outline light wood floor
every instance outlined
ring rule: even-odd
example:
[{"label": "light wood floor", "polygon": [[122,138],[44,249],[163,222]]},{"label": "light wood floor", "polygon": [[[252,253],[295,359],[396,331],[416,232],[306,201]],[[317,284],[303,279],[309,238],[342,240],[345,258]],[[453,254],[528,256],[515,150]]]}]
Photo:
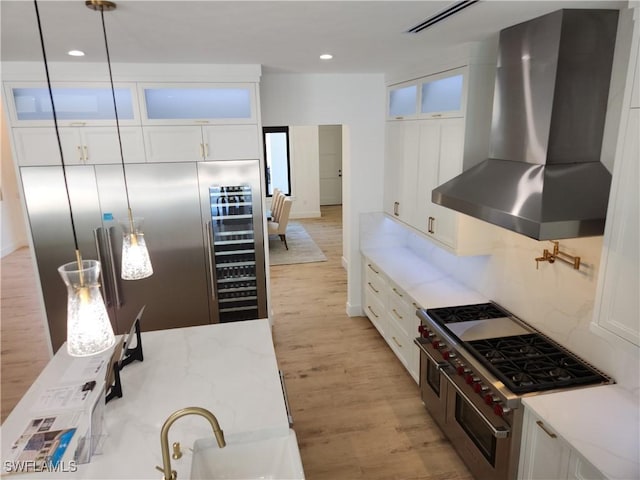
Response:
[{"label": "light wood floor", "polygon": [[[418,387],[366,317],[349,318],[346,314],[346,273],[341,264],[341,207],[322,207],[322,218],[299,220],[329,259],[325,262],[271,267],[274,342],[279,364],[284,373],[296,432],[307,480],[392,479],[473,480],[470,474],[426,412],[421,402]],[[2,416],[3,420],[48,360],[41,327],[28,314],[37,304],[34,291],[30,297],[27,292],[33,285],[29,252],[25,249],[2,259]],[[14,275],[20,275],[28,285],[20,287]],[[25,349],[24,338],[34,338],[34,343]]]},{"label": "light wood floor", "polygon": [[284,373],[289,399],[306,475],[308,480],[329,479],[426,479],[437,480],[472,479],[471,475],[426,412],[421,402],[419,388],[366,317],[349,318],[346,314],[346,273],[341,264],[341,211],[339,207],[322,207],[322,219],[305,219],[300,221],[328,258],[327,262],[271,267],[272,299],[274,314],[273,334],[279,364]]}]

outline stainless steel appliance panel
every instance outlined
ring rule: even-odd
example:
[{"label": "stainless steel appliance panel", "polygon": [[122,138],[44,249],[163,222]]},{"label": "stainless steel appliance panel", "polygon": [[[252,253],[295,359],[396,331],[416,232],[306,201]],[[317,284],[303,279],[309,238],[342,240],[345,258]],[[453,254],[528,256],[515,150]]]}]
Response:
[{"label": "stainless steel appliance panel", "polygon": [[267,317],[266,285],[263,224],[259,164],[257,160],[245,161],[203,162],[198,163],[202,217],[202,230],[207,250],[207,260],[210,309],[213,323]]},{"label": "stainless steel appliance panel", "polygon": [[143,231],[155,273],[146,279],[130,281],[120,279],[122,232],[117,220],[128,220],[122,165],[95,165],[98,190],[105,233],[110,236],[113,248],[113,288],[117,287],[120,304],[115,306],[118,320],[118,333],[124,333],[128,328],[142,306],[147,305],[141,325],[144,331],[200,325],[210,323],[206,281],[205,252],[200,225],[200,205],[196,165],[192,163],[163,163],[159,164],[127,164],[126,171],[130,201],[134,216],[144,218]]},{"label": "stainless steel appliance panel", "polygon": [[[55,352],[66,340],[66,321],[67,299],[66,288],[57,270],[63,264],[75,261],[74,245],[67,197],[65,189],[62,167],[48,166],[44,167],[21,167],[21,174],[27,210],[29,217],[35,255],[49,327],[52,345]],[[84,259],[98,259],[93,232],[102,226],[94,169],[90,166],[71,166],[66,168],[74,217],[80,249]],[[110,316],[114,330],[118,328],[115,316],[111,310]]]}]

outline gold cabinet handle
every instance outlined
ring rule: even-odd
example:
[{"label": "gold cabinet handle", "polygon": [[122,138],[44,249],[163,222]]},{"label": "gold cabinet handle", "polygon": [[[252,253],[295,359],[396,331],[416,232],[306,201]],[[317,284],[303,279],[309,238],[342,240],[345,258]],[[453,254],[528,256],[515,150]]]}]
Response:
[{"label": "gold cabinet handle", "polygon": [[368,266],[374,273],[378,274],[381,272],[377,271],[369,262]]},{"label": "gold cabinet handle", "polygon": [[206,124],[210,123],[209,120],[196,120],[198,119],[194,120],[194,123],[202,124]]},{"label": "gold cabinet handle", "polygon": [[86,122],[70,122],[69,126],[85,126],[86,124]]},{"label": "gold cabinet handle", "polygon": [[402,298],[403,296],[394,286],[392,289],[394,293],[395,293],[400,297]]},{"label": "gold cabinet handle", "polygon": [[371,282],[368,282],[368,284],[370,287],[375,293],[379,293],[379,290],[378,290],[373,286]]},{"label": "gold cabinet handle", "polygon": [[80,162],[83,162],[84,160],[82,148],[79,144],[77,147],[77,150]]},{"label": "gold cabinet handle", "polygon": [[200,143],[200,154],[201,158],[205,159],[204,148],[204,144],[202,143]]},{"label": "gold cabinet handle", "polygon": [[84,160],[86,163],[89,159],[88,152],[88,148],[85,144],[83,147],[84,153]]},{"label": "gold cabinet handle", "polygon": [[538,420],[536,423],[548,436],[555,439],[557,436],[556,434],[547,429],[542,421]]},{"label": "gold cabinet handle", "polygon": [[433,114],[431,115],[433,118],[437,118],[442,117],[442,114]]},{"label": "gold cabinet handle", "polygon": [[428,216],[428,233],[432,233],[431,234],[435,233],[434,231],[434,227],[435,217]]},{"label": "gold cabinet handle", "polygon": [[400,344],[398,340],[397,340],[395,336],[392,336],[392,338],[398,347],[402,348],[402,344]]},{"label": "gold cabinet handle", "polygon": [[392,309],[392,311],[396,317],[400,320],[404,319],[403,318],[403,316],[398,313],[396,309]]},{"label": "gold cabinet handle", "polygon": [[209,156],[209,147],[208,143],[206,143],[204,144],[205,154],[205,158],[208,158]]},{"label": "gold cabinet handle", "polygon": [[379,316],[375,313],[371,307],[372,306],[367,306],[368,310],[377,318],[379,318]]}]

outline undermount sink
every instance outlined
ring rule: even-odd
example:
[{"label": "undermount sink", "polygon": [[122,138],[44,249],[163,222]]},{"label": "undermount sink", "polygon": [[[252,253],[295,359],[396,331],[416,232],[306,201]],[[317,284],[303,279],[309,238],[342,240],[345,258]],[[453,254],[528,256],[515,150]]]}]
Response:
[{"label": "undermount sink", "polygon": [[304,480],[304,473],[294,430],[290,429],[288,433],[275,436],[268,436],[256,434],[227,438],[225,448],[219,448],[214,437],[199,439],[194,443],[191,473],[191,479],[205,479],[209,480],[226,479],[246,480],[253,479]]}]

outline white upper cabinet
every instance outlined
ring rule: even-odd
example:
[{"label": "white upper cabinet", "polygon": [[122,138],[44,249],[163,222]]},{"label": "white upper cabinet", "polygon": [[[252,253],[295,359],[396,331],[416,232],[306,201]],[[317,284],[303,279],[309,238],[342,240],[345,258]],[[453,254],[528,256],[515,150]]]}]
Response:
[{"label": "white upper cabinet", "polygon": [[[88,84],[53,84],[52,91],[59,126],[115,125],[115,113],[111,88],[109,84]],[[10,119],[13,126],[51,126],[53,121],[51,98],[47,86],[39,83],[21,83],[19,84],[6,84],[5,89],[8,101]],[[123,125],[135,125],[140,123],[137,105],[136,89],[134,84],[116,84],[114,89],[119,123]]]},{"label": "white upper cabinet", "polygon": [[408,85],[400,85],[389,88],[388,93],[388,118],[401,119],[414,117],[417,113],[418,97],[418,88],[417,84],[413,83]]},{"label": "white upper cabinet", "polygon": [[640,132],[640,109],[637,104],[638,78],[638,41],[640,28],[636,25],[634,35],[634,45],[632,56],[635,62],[635,73],[629,72],[627,86],[629,103],[623,111],[626,116],[621,123],[621,131],[615,160],[605,228],[597,295],[592,327],[595,332],[608,338],[623,339],[619,346],[628,346],[636,350],[640,343],[640,301],[638,297],[640,290],[640,198],[638,190],[638,179],[640,175],[640,144],[638,132]]},{"label": "white upper cabinet", "polygon": [[461,70],[457,69],[446,73],[431,76],[421,82],[420,89],[420,114],[436,118],[454,116],[463,116],[465,90],[464,86],[465,76]]},{"label": "white upper cabinet", "polygon": [[435,204],[431,200],[432,190],[461,173],[468,168],[487,158],[495,66],[488,64],[472,64],[389,87],[389,100],[398,89],[416,85],[415,107],[418,113],[409,118],[391,117],[386,125],[384,211],[422,233],[440,247],[457,255],[482,255],[490,253],[494,242],[496,227]]},{"label": "white upper cabinet", "polygon": [[466,98],[467,67],[459,68],[390,86],[387,91],[387,119],[392,120],[399,120],[417,118],[460,117],[464,115]]},{"label": "white upper cabinet", "polygon": [[143,124],[149,125],[158,124],[172,125],[187,124],[218,124],[257,123],[255,84],[242,84],[143,84],[139,86],[140,92]]},{"label": "white upper cabinet", "polygon": [[[59,132],[65,164],[72,165],[107,164],[121,163],[120,147],[116,126],[105,127],[87,127],[60,127]],[[61,165],[60,151],[54,127],[18,127],[12,130],[17,161],[19,166]],[[120,136],[122,143],[122,152],[125,163],[142,163],[146,162],[142,133],[139,127],[131,127],[125,126],[120,128]]]},{"label": "white upper cabinet", "polygon": [[178,125],[174,126],[162,125],[160,126],[143,126],[146,155],[147,153],[148,162],[181,162],[260,159],[259,147],[260,143],[258,125],[224,125],[196,126]]}]

